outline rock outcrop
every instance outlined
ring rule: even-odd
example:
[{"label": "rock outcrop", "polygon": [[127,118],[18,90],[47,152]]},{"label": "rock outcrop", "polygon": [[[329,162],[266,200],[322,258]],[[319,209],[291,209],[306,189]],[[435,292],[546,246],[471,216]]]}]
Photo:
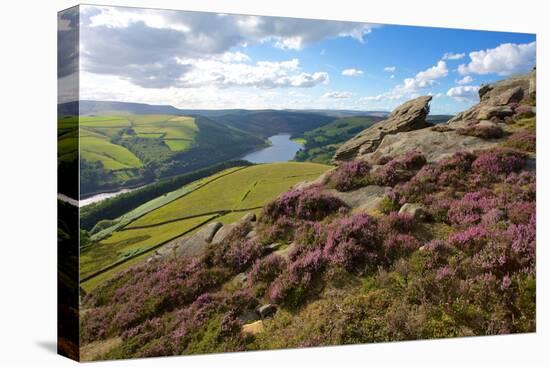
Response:
[{"label": "rock outcrop", "polygon": [[353,160],[375,151],[385,137],[399,133],[419,129],[427,126],[426,122],[426,118],[429,112],[429,103],[433,97],[430,96],[422,96],[415,99],[408,101],[397,108],[390,114],[388,118],[375,124],[361,132],[353,138],[342,145],[336,152],[333,159],[337,161]]},{"label": "rock outcrop", "polygon": [[246,213],[240,220],[236,222],[222,227],[215,235],[212,240],[212,244],[216,245],[222,243],[227,237],[235,228],[243,223],[247,222],[251,223],[256,221],[256,215],[253,213]]},{"label": "rock outcrop", "polygon": [[375,152],[367,154],[360,158],[372,162],[376,162],[382,157],[387,156],[394,157],[415,150],[423,153],[429,162],[434,162],[446,157],[450,156],[459,151],[471,151],[490,148],[498,144],[499,140],[484,140],[476,137],[459,135],[456,131],[451,130],[443,132],[434,131],[428,128],[405,133],[402,133],[386,137]]},{"label": "rock outcrop", "polygon": [[446,123],[431,127],[427,126],[425,119],[429,110],[428,104],[432,98],[428,96],[416,98],[398,107],[388,118],[366,129],[340,147],[333,158],[334,162],[356,159],[365,160],[374,165],[383,157],[394,157],[415,150],[424,154],[427,160],[433,162],[449,156],[459,151],[471,151],[491,148],[503,141],[498,137],[491,139],[483,139],[463,133],[463,130],[482,128],[496,129],[519,118],[535,116],[536,112],[536,69],[529,73],[484,86],[479,90],[480,102],[469,109],[458,114]]},{"label": "rock outcrop", "polygon": [[151,259],[173,256],[178,257],[189,257],[198,255],[204,252],[212,241],[215,235],[223,225],[218,222],[213,222],[204,226],[204,227],[194,234],[189,236],[185,236],[175,240],[158,250],[156,252]]},{"label": "rock outcrop", "polygon": [[410,203],[406,203],[399,209],[399,214],[407,214],[412,215],[415,219],[420,220],[422,220],[426,218],[427,213],[426,209],[422,204]]},{"label": "rock outcrop", "polygon": [[373,185],[369,185],[353,191],[341,192],[333,189],[325,191],[327,192],[343,201],[350,209],[359,209],[366,212],[375,208],[376,208],[388,188],[383,186]]},{"label": "rock outcrop", "polygon": [[471,126],[487,120],[497,123],[506,121],[520,115],[531,112],[535,103],[536,95],[536,69],[529,73],[483,86],[479,91],[480,102],[469,109],[456,115],[448,122],[448,126],[452,128],[459,128],[467,126]]}]

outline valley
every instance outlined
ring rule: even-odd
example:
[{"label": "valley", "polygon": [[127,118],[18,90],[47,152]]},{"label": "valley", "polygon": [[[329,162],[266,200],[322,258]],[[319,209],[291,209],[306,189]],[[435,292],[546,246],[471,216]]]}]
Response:
[{"label": "valley", "polygon": [[298,182],[314,179],[331,167],[314,163],[303,163],[289,162],[256,165],[247,167],[234,167],[185,186],[173,193],[169,193],[164,197],[160,197],[122,216],[111,221],[111,226],[103,229],[92,236],[92,244],[81,249],[81,276],[83,288],[88,291],[100,284],[105,279],[96,277],[108,270],[111,276],[115,274],[117,268],[124,269],[127,262],[147,253],[179,237],[193,233],[212,220],[227,224],[234,222],[247,212],[258,212],[263,205]]}]

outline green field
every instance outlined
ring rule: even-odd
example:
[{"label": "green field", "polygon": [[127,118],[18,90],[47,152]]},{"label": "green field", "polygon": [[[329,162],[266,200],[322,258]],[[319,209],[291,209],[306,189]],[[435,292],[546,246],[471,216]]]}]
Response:
[{"label": "green field", "polygon": [[148,257],[140,254],[173,238],[196,231],[200,225],[215,220],[226,224],[234,222],[248,212],[259,213],[260,207],[298,182],[312,180],[327,170],[330,166],[312,163],[285,162],[232,168],[195,182],[148,202],[117,219],[115,226],[98,233],[98,237],[106,237],[85,248],[81,253],[81,277],[85,277],[113,264],[118,264],[115,268],[90,279],[82,284],[85,290],[92,289],[118,272],[126,268],[129,262],[136,263],[136,257],[143,259]]},{"label": "green field", "polygon": [[99,240],[109,235],[118,229],[126,226],[133,221],[146,214],[175,200],[199,188],[203,185],[207,184],[211,181],[223,176],[244,168],[245,167],[233,167],[219,172],[203,179],[194,181],[178,189],[158,197],[143,204],[119,217],[114,221],[113,225],[100,231],[92,236],[92,240]]},{"label": "green field", "polygon": [[143,166],[142,161],[119,141],[114,142],[118,136],[121,139],[142,138],[161,139],[171,151],[185,151],[193,146],[193,142],[199,130],[194,118],[183,116],[159,115],[127,115],[123,116],[80,116],[80,147],[83,159],[90,161],[100,161],[106,170],[113,171],[130,168],[139,168]]},{"label": "green field", "polygon": [[248,167],[234,174],[225,176],[211,183],[206,186],[143,216],[128,226],[133,227],[163,223],[167,221],[198,214],[224,210],[240,210],[248,208],[255,208],[263,205],[269,200],[298,182],[314,179],[329,168],[328,166],[314,163],[305,163],[288,162],[284,163],[265,164]]},{"label": "green field", "polygon": [[211,215],[193,218],[176,223],[172,223],[143,229],[125,230],[121,230],[116,232],[111,236],[83,250],[80,256],[80,267],[81,277],[85,277],[111,264],[124,259],[125,257],[147,249],[166,241],[184,234],[198,225],[214,217]]},{"label": "green field", "polygon": [[81,158],[90,161],[101,161],[105,169],[110,170],[117,170],[127,168],[138,168],[142,166],[142,162],[132,153],[126,148],[119,145],[113,144],[106,139],[88,136],[90,137],[81,137],[80,144]]}]

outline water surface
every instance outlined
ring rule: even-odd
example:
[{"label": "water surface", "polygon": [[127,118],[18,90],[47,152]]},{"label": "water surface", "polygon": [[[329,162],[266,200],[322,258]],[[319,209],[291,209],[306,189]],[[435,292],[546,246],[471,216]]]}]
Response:
[{"label": "water surface", "polygon": [[278,134],[268,138],[271,144],[270,146],[248,154],[241,159],[249,161],[252,163],[261,163],[284,162],[294,159],[295,155],[302,147],[302,145],[294,141],[290,140],[290,134]]}]

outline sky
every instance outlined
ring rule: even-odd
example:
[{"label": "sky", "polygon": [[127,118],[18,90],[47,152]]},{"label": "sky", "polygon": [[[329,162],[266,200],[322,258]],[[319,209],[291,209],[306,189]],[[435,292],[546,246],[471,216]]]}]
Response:
[{"label": "sky", "polygon": [[[58,80],[60,90],[66,90],[78,77],[80,99],[150,103],[193,109],[221,109],[232,108],[391,110],[407,100],[422,95],[432,95],[431,112],[439,114],[455,114],[478,102],[479,86],[531,70],[536,63],[536,36],[528,34],[316,20],[116,7],[85,6],[58,15]],[[80,45],[78,52],[69,49],[76,36],[75,28],[79,28]],[[75,96],[75,91],[69,91],[60,97],[60,102]]]}]

